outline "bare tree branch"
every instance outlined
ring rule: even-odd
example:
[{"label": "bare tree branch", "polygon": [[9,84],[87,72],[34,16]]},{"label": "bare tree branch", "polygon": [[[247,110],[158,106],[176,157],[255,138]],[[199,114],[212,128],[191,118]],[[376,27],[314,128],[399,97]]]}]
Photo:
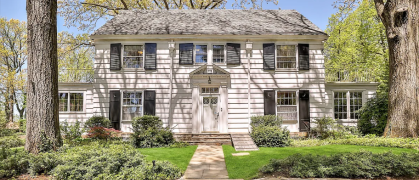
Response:
[{"label": "bare tree branch", "polygon": [[126,10],[123,8],[113,8],[111,7],[98,4],[90,3],[81,2],[81,4],[93,6],[97,7],[101,7],[109,10],[115,10],[113,11],[120,10]]},{"label": "bare tree branch", "polygon": [[168,4],[167,0],[163,0],[163,1],[165,5],[165,7],[168,11],[170,9]]},{"label": "bare tree branch", "polygon": [[194,9],[195,9],[195,7],[193,1],[194,0],[190,0],[191,8]]},{"label": "bare tree branch", "polygon": [[128,7],[125,1],[123,0],[121,0],[121,2],[123,5],[125,10],[128,10]]},{"label": "bare tree branch", "polygon": [[155,4],[160,8],[158,9],[162,9],[162,8],[156,0],[154,0]]}]

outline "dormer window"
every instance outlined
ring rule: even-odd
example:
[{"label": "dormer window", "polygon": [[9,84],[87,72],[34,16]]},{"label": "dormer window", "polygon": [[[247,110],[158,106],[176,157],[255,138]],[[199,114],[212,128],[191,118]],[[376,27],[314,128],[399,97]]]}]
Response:
[{"label": "dormer window", "polygon": [[207,63],[207,45],[196,45],[195,48],[195,63]]},{"label": "dormer window", "polygon": [[144,68],[144,56],[143,45],[124,45],[124,51],[123,56],[124,54],[123,61],[123,67],[126,68]]}]

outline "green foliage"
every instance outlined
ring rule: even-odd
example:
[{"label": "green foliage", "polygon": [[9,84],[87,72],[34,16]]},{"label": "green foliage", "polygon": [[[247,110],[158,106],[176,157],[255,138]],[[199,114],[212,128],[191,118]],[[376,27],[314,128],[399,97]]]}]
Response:
[{"label": "green foliage", "polygon": [[39,150],[39,152],[48,152],[54,150],[54,144],[52,140],[48,137],[44,131],[42,131],[40,135],[41,142]]},{"label": "green foliage", "polygon": [[285,128],[283,128],[275,126],[259,126],[252,129],[251,136],[257,146],[262,147],[282,147],[289,146],[290,144],[290,135],[289,131]]},{"label": "green foliage", "polygon": [[23,146],[25,143],[26,142],[15,135],[11,136],[0,137],[0,148],[10,148]]},{"label": "green foliage", "polygon": [[260,172],[269,174],[274,172],[287,177],[310,178],[326,178],[330,177],[347,178],[369,178],[392,177],[416,177],[419,172],[419,153],[403,153],[399,155],[389,152],[378,154],[366,151],[359,151],[361,152],[336,154],[329,156],[324,156],[308,154],[309,155],[295,154],[283,159],[272,159],[270,163],[260,168]]},{"label": "green foliage", "polygon": [[290,145],[290,135],[289,131],[285,128],[281,128],[282,122],[282,118],[274,115],[266,115],[264,116],[255,116],[251,117],[251,123],[252,129],[251,136],[257,146],[262,147],[284,147]]},{"label": "green foliage", "polygon": [[131,133],[131,142],[134,147],[141,148],[164,147],[169,146],[175,142],[171,129],[167,127],[163,127],[162,122],[159,117],[155,116],[147,115],[142,116],[134,118],[132,124],[133,135]]},{"label": "green foliage", "polygon": [[85,122],[84,127],[87,128],[99,127],[103,127],[107,128],[111,126],[111,124],[110,120],[106,118],[103,116],[93,116],[91,117]]},{"label": "green foliage", "polygon": [[265,126],[276,126],[280,127],[282,124],[283,123],[282,118],[275,115],[266,115],[262,116],[252,116],[251,119],[251,125],[252,127]]},{"label": "green foliage", "polygon": [[338,81],[338,74],[340,74],[340,80],[352,82],[369,81],[381,82],[377,93],[388,92],[389,60],[388,45],[386,35],[386,30],[377,14],[376,8],[373,0],[356,0],[360,3],[356,9],[353,7],[343,8],[339,8],[337,13],[332,15],[329,19],[329,24],[325,32],[331,36],[328,39],[325,43],[325,47],[324,51],[325,55],[326,81]]},{"label": "green foliage", "polygon": [[19,131],[25,133],[26,131],[26,119],[19,119],[18,123],[19,129]]},{"label": "green foliage", "polygon": [[23,173],[26,173],[29,166],[29,160],[31,156],[31,155],[22,150],[15,149],[1,148],[0,149],[0,178],[5,178],[14,176],[19,175]]},{"label": "green foliage", "polygon": [[333,119],[329,117],[324,117],[320,118],[314,119],[313,124],[315,124],[315,126],[310,129],[310,136],[315,137],[322,139],[332,138],[335,139],[342,139],[353,138],[361,136],[361,134],[357,128],[358,127],[352,126],[345,126],[337,124],[336,120]]},{"label": "green foliage", "polygon": [[90,128],[90,129],[88,132],[87,137],[93,139],[99,139],[103,140],[116,139],[121,132],[121,131],[116,130],[112,128],[96,127],[92,127],[94,128]]},{"label": "green foliage", "polygon": [[170,145],[171,148],[182,148],[190,146],[191,145],[187,142],[179,141],[177,141]]},{"label": "green foliage", "polygon": [[322,140],[316,139],[298,140],[294,140],[291,144],[291,146],[296,147],[301,147],[330,145],[334,144],[345,145],[353,145],[366,146],[387,147],[408,148],[415,149],[419,149],[419,139],[415,138],[394,138],[378,137],[374,135],[367,135],[369,136],[351,138],[343,139],[333,139],[331,138]]},{"label": "green foliage", "polygon": [[81,127],[81,122],[77,120],[76,121],[74,124],[75,125],[71,125],[66,121],[62,122],[60,125],[60,129],[61,135],[64,139],[65,143],[67,143],[73,145],[78,142],[77,139],[80,139],[85,131],[84,128]]},{"label": "green foliage", "polygon": [[379,136],[383,135],[387,123],[388,109],[388,94],[386,93],[380,93],[382,94],[377,94],[372,98],[368,99],[368,100],[358,112],[359,112],[360,117],[358,121],[358,129],[364,134],[375,134]]}]

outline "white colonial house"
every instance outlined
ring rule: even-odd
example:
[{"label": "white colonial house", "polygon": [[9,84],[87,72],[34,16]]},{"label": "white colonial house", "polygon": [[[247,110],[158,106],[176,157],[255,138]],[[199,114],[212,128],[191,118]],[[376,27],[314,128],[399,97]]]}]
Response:
[{"label": "white colonial house", "polygon": [[323,45],[328,35],[295,10],[146,10],[142,11],[125,11],[115,16],[91,35],[91,40],[95,47],[94,74],[92,83],[59,83],[60,103],[60,121],[85,120],[94,115],[104,115],[112,121],[114,127],[129,133],[132,118],[146,114],[159,116],[166,125],[174,128],[174,132],[183,133],[215,133],[250,132],[250,117],[257,115],[276,114],[283,117],[284,125],[292,132],[303,132],[309,130],[311,121],[316,118],[327,116],[339,119],[339,123],[348,124],[356,123],[357,116],[356,112],[368,98],[374,95],[378,83],[364,82],[327,82],[325,76]]}]

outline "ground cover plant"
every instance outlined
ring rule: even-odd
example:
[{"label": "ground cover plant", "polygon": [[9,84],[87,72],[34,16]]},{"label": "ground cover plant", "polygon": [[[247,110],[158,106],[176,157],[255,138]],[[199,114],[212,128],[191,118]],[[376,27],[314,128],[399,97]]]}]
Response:
[{"label": "ground cover plant", "polygon": [[342,153],[334,154],[329,156],[325,155],[320,155],[306,154],[308,155],[296,154],[292,155],[284,159],[273,159],[266,165],[260,168],[260,172],[266,175],[274,174],[287,177],[304,178],[364,178],[403,177],[413,178],[418,176],[419,172],[419,153],[407,153],[395,154],[390,151],[383,153],[374,153],[367,151],[360,151],[358,152]]},{"label": "ground cover plant", "polygon": [[228,172],[229,172],[229,179],[248,179],[252,178],[257,177],[259,172],[259,168],[269,163],[271,159],[283,159],[297,153],[303,154],[324,155],[329,155],[341,153],[356,152],[360,151],[362,149],[376,153],[382,153],[391,150],[394,154],[399,154],[403,152],[417,152],[417,150],[404,148],[375,147],[367,146],[343,145],[331,145],[308,147],[277,147],[273,148],[265,147],[260,147],[258,151],[251,151],[249,156],[232,156],[232,153],[236,153],[235,149],[231,146],[223,145],[223,149]]},{"label": "ground cover plant", "polygon": [[255,116],[251,117],[251,125],[252,129],[251,136],[257,146],[262,147],[284,147],[290,145],[290,133],[286,128],[282,128],[282,118],[274,115],[266,115],[264,116]]}]

